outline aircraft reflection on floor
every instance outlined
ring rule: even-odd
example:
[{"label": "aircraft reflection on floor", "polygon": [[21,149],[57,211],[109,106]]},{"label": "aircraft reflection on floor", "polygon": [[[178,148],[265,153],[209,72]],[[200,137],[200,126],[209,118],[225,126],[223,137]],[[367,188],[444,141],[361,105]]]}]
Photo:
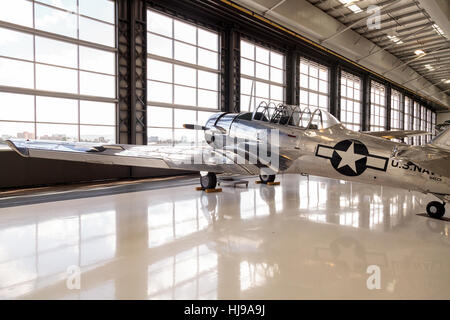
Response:
[{"label": "aircraft reflection on floor", "polygon": [[[110,299],[119,298],[162,299],[269,298],[346,298],[449,297],[448,270],[450,266],[448,222],[419,216],[426,201],[424,196],[400,190],[325,179],[286,175],[281,177],[282,185],[274,187],[250,184],[249,189],[227,188],[221,193],[209,194],[193,191],[191,186],[148,191],[0,209],[0,298],[25,298]],[[365,286],[367,265],[379,265],[383,272],[381,292],[368,291]],[[66,288],[66,270],[69,265],[79,265],[82,271],[81,291],[71,291]]]}]

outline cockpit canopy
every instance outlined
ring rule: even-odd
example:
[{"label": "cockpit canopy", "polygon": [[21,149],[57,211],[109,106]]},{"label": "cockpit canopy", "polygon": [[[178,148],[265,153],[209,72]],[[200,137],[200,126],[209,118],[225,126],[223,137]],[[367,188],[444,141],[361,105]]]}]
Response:
[{"label": "cockpit canopy", "polygon": [[282,125],[299,127],[305,129],[326,129],[340,123],[335,117],[328,112],[317,108],[312,110],[308,107],[303,107],[280,104],[276,105],[274,102],[267,103],[262,101],[252,114],[252,120],[257,120]]}]

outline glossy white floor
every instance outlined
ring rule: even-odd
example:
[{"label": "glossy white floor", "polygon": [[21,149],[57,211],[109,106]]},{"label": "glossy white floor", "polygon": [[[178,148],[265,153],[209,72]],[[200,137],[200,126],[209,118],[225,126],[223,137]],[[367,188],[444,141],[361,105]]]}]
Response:
[{"label": "glossy white floor", "polygon": [[[355,298],[359,299],[424,298],[450,298],[450,241],[448,220],[434,220],[422,215],[426,204],[432,197],[396,189],[310,177],[287,175],[278,177],[281,186],[255,185],[252,180],[248,189],[224,188],[223,193],[207,194],[193,190],[195,185],[81,199],[54,202],[0,209],[0,298],[63,299],[206,299],[240,299],[245,298],[266,299]],[[366,272],[369,265],[377,265],[380,269],[381,289],[368,290],[366,282],[369,276]],[[81,266],[80,290],[67,289],[67,270],[69,266]]]}]

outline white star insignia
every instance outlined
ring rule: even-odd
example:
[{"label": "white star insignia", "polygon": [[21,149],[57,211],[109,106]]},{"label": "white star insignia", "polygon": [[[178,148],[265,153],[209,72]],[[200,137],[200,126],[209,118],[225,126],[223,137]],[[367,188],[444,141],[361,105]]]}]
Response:
[{"label": "white star insignia", "polygon": [[341,167],[347,166],[351,169],[356,173],[357,173],[356,164],[357,161],[366,157],[365,155],[356,154],[354,148],[354,142],[352,142],[352,143],[348,148],[346,151],[335,150],[339,155],[341,158],[341,160],[338,166],[338,169],[343,168]]}]

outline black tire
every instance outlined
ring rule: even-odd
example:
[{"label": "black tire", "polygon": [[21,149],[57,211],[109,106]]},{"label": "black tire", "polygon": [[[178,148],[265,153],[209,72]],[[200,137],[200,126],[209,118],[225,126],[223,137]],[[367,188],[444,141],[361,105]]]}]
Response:
[{"label": "black tire", "polygon": [[443,217],[445,213],[445,208],[443,204],[441,202],[437,201],[433,201],[429,203],[428,204],[426,208],[427,212],[427,213],[430,217],[434,218],[439,219]]},{"label": "black tire", "polygon": [[275,180],[276,175],[259,175],[260,181],[265,184],[267,184],[269,182],[274,182]]},{"label": "black tire", "polygon": [[215,173],[211,173],[211,172],[206,175],[200,177],[200,183],[202,188],[205,189],[215,189],[217,185],[217,178]]}]

